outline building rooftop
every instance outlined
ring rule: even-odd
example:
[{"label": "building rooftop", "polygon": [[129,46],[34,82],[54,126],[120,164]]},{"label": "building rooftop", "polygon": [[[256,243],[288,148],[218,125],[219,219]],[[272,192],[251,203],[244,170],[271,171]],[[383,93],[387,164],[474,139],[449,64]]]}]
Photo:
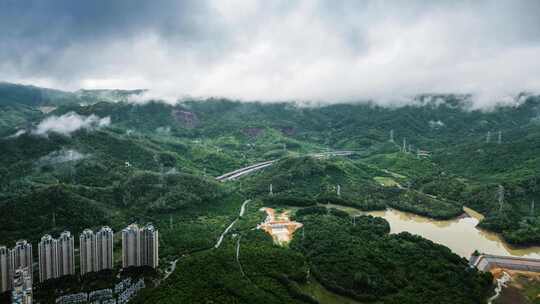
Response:
[{"label": "building rooftop", "polygon": [[47,235],[43,235],[41,239],[41,241],[49,241],[53,239],[51,235],[49,234],[45,234]]}]

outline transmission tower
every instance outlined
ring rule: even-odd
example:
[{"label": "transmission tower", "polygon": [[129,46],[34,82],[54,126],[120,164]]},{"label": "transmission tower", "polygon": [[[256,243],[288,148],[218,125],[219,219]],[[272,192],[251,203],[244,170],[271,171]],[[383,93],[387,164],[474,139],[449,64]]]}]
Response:
[{"label": "transmission tower", "polygon": [[338,183],[337,188],[337,196],[341,196],[341,187]]},{"label": "transmission tower", "polygon": [[392,130],[394,129],[390,130],[390,137],[389,141],[393,143],[394,143],[394,130]]},{"label": "transmission tower", "polygon": [[273,196],[273,186],[271,183],[269,186],[269,195],[272,196]]},{"label": "transmission tower", "polygon": [[489,130],[486,135],[486,143],[490,143],[491,136],[491,132]]},{"label": "transmission tower", "polygon": [[154,157],[154,161],[155,161],[159,168],[159,182],[161,187],[163,188],[164,180],[163,176],[164,174],[164,168],[163,164],[159,161],[159,158],[157,154],[154,154],[153,159]]},{"label": "transmission tower", "polygon": [[501,144],[502,142],[502,133],[500,130],[498,133],[498,144]]},{"label": "transmission tower", "polygon": [[69,150],[68,153],[68,157],[70,169],[70,180],[73,185],[74,182],[74,169],[73,158],[74,160],[73,154],[73,150]]},{"label": "transmission tower", "polygon": [[[537,182],[536,177],[534,177],[530,180],[529,184],[531,192],[535,193],[537,188]],[[531,202],[531,216],[534,216],[534,208],[535,202],[534,198]]]},{"label": "transmission tower", "polygon": [[505,190],[503,186],[501,185],[499,185],[497,191],[497,197],[499,204],[499,210],[502,210],[504,202]]},{"label": "transmission tower", "polygon": [[406,138],[403,138],[403,144],[402,151],[403,153],[407,153]]}]

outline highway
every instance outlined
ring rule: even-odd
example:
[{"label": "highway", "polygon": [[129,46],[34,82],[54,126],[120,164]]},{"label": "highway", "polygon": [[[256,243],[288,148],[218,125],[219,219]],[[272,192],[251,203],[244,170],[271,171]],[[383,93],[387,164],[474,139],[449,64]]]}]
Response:
[{"label": "highway", "polygon": [[[249,174],[256,171],[263,169],[272,165],[280,159],[276,159],[274,160],[270,160],[258,163],[229,172],[217,177],[216,176],[216,180],[221,181],[226,181],[235,180],[241,177]],[[332,156],[349,156],[358,152],[356,151],[328,151],[330,152],[311,153],[306,155],[311,157],[320,158]]]},{"label": "highway", "polygon": [[216,180],[221,181],[233,180],[244,175],[252,172],[266,167],[272,164],[278,160],[269,160],[271,161],[266,161],[235,170],[231,172],[226,173],[220,176],[216,177]]}]

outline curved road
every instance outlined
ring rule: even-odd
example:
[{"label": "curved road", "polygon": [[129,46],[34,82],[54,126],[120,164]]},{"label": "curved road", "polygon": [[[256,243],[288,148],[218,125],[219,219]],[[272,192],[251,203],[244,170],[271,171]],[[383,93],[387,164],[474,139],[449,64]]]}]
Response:
[{"label": "curved road", "polygon": [[[240,218],[244,215],[247,205],[251,200],[250,201],[249,199],[244,201],[240,208],[239,215],[225,230],[220,236],[214,246],[214,248],[219,248],[225,236],[238,220]],[[165,280],[175,271],[177,263],[178,262],[180,258],[170,262],[170,268],[165,271],[165,275],[163,279],[164,280]],[[237,258],[238,260],[239,249],[238,247],[237,252]],[[237,246],[239,247],[239,242]]]},{"label": "curved road", "polygon": [[220,236],[214,246],[214,248],[219,248],[224,238],[229,231],[234,225],[238,220],[241,216],[242,217],[245,211],[245,208],[247,205],[251,200],[247,199],[249,200],[244,201],[242,205],[240,210],[239,215],[225,230]]},{"label": "curved road", "polygon": [[[216,177],[216,180],[221,181],[228,181],[237,179],[243,176],[270,166],[280,159],[276,159],[274,160],[270,160],[255,164],[232,171],[224,174],[220,176]],[[357,153],[357,151],[333,151],[329,152],[313,153],[306,155],[319,158],[330,156],[348,156]]]},{"label": "curved road", "polygon": [[[280,159],[276,159],[255,164],[232,171],[216,177],[216,180],[221,181],[225,181],[234,180],[248,174],[270,166]],[[224,238],[232,227],[233,227],[239,218],[243,216],[247,205],[252,200],[245,200],[241,206],[238,217],[228,226],[220,236],[213,248],[219,248]],[[357,152],[355,151],[330,151],[332,152],[312,153],[306,155],[318,158],[329,156],[348,156]],[[166,270],[164,280],[165,280],[175,271],[177,263],[179,259],[170,262],[170,269]],[[236,255],[237,262],[239,263],[242,274],[245,276],[239,262],[240,237],[237,242]]]}]

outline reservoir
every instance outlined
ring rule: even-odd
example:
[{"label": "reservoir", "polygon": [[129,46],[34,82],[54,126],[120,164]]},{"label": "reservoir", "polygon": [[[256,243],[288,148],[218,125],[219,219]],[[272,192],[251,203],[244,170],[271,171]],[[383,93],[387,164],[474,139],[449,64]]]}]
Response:
[{"label": "reservoir", "polygon": [[468,259],[475,250],[487,254],[511,256],[531,258],[540,258],[540,247],[514,247],[505,242],[499,234],[482,230],[475,227],[484,216],[471,209],[464,207],[464,210],[467,215],[455,219],[447,220],[437,220],[392,209],[381,211],[363,212],[355,208],[333,205],[328,206],[346,211],[352,215],[358,215],[367,214],[385,219],[389,222],[391,229],[391,233],[398,233],[406,231],[412,234],[419,235],[434,242],[441,244],[449,248],[455,253]]}]

